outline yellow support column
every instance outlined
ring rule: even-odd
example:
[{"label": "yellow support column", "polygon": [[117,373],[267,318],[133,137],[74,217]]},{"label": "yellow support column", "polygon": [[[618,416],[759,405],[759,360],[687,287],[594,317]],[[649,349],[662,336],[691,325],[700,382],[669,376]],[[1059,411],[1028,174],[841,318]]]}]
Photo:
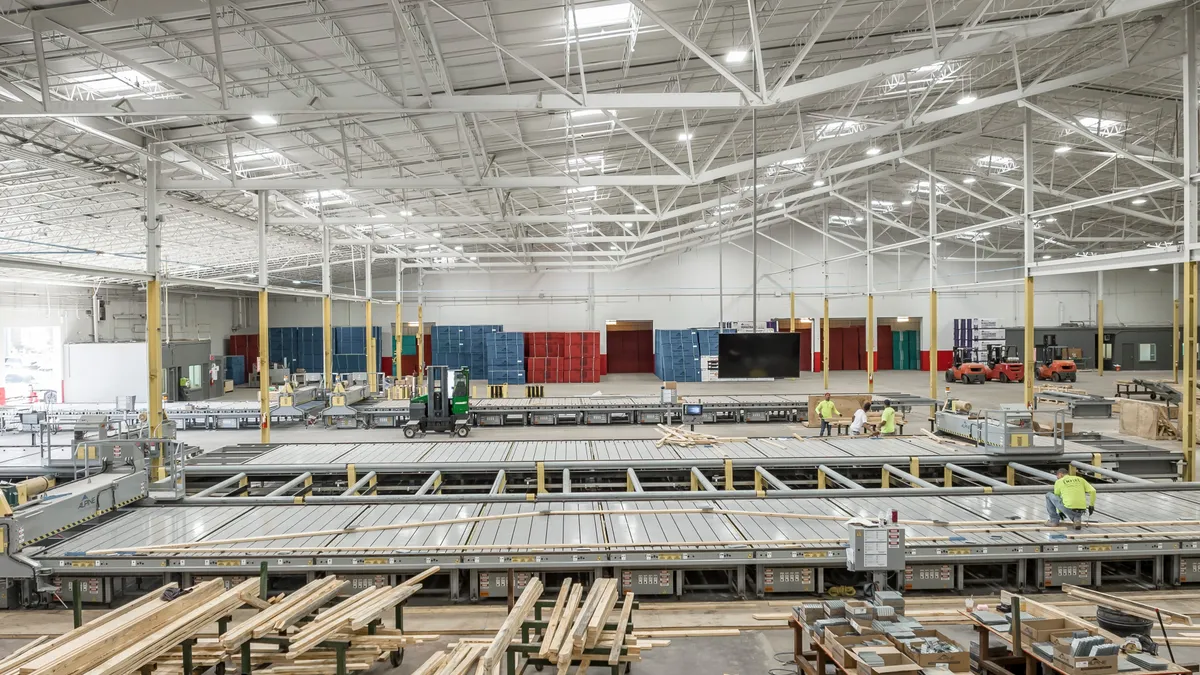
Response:
[{"label": "yellow support column", "polygon": [[377,346],[373,335],[372,326],[372,302],[368,299],[365,304],[366,349],[367,353],[366,359],[367,363],[368,385],[368,391],[372,394],[377,393],[378,389],[376,380],[377,364]]},{"label": "yellow support column", "polygon": [[258,293],[259,315],[259,349],[260,371],[259,376],[260,384],[259,388],[261,424],[261,443],[270,443],[270,413],[269,396],[270,364],[268,318],[268,291],[264,288]]},{"label": "yellow support column", "polygon": [[826,489],[826,475],[824,471],[818,468],[817,479],[817,489]]},{"label": "yellow support column", "polygon": [[930,290],[930,334],[929,367],[930,398],[936,400],[938,396],[938,303],[936,290]]},{"label": "yellow support column", "polygon": [[1172,344],[1173,380],[1175,384],[1179,384],[1180,348],[1180,338],[1179,334],[1180,322],[1180,300],[1173,300]]},{"label": "yellow support column", "polygon": [[417,343],[418,367],[417,383],[418,395],[420,395],[420,391],[423,385],[425,362],[423,332],[423,305],[418,304],[418,322],[416,339]]},{"label": "yellow support column", "polygon": [[[161,305],[160,282],[155,278],[148,282],[146,291],[147,305],[148,382],[149,383],[148,424],[151,438],[157,438],[161,434],[160,430],[164,419],[163,411],[162,352],[161,329]],[[164,477],[161,456],[152,460],[151,473],[156,480]]]},{"label": "yellow support column", "polygon": [[1103,271],[1098,271],[1098,278],[1097,309],[1097,338],[1098,342],[1097,347],[1097,373],[1102,378],[1104,370],[1105,347],[1104,340],[1104,303],[1103,299],[1104,289]]},{"label": "yellow support column", "polygon": [[332,391],[334,386],[333,379],[333,350],[332,315],[332,299],[327,295],[322,299],[323,331],[324,382],[327,391]]},{"label": "yellow support column", "polygon": [[1034,337],[1034,280],[1031,275],[1025,278],[1024,309],[1024,376],[1023,380],[1024,398],[1024,404],[1028,407],[1032,407],[1033,399],[1033,383],[1035,378]]},{"label": "yellow support column", "polygon": [[953,487],[953,474],[952,470],[947,467],[944,467],[943,476],[943,487]]},{"label": "yellow support column", "polygon": [[881,468],[881,488],[886,489],[890,488],[890,472],[885,468]]},{"label": "yellow support column", "polygon": [[724,479],[725,477],[724,486],[726,491],[734,490],[734,473],[732,459],[725,459],[724,466]]},{"label": "yellow support column", "polygon": [[1184,262],[1182,318],[1183,332],[1183,348],[1182,352],[1183,370],[1183,395],[1180,407],[1180,428],[1184,461],[1183,481],[1197,481],[1198,475],[1195,457],[1196,444],[1195,421],[1195,398],[1197,378],[1197,322],[1199,318],[1197,311],[1197,262]]},{"label": "yellow support column", "polygon": [[874,393],[875,351],[875,339],[874,318],[873,295],[868,294],[867,299],[866,338],[867,378],[867,393]]},{"label": "yellow support column", "polygon": [[830,339],[829,316],[829,300],[825,297],[823,305],[822,339],[821,343],[822,353],[822,361],[823,383],[826,392],[829,388],[829,349]]}]

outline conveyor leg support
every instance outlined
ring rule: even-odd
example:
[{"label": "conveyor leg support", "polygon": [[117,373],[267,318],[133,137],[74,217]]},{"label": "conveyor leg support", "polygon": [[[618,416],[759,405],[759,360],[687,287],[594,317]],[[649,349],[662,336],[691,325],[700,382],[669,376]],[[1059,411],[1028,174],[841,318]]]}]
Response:
[{"label": "conveyor leg support", "polygon": [[71,581],[73,619],[74,628],[79,628],[83,625],[82,612],[82,597],[81,592],[82,588],[81,581],[76,579]]}]

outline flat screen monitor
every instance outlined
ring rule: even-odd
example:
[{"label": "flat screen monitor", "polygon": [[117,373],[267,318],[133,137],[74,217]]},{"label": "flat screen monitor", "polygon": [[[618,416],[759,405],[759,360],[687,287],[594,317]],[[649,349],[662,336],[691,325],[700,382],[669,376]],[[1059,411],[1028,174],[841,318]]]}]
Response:
[{"label": "flat screen monitor", "polygon": [[800,370],[800,333],[723,333],[719,334],[718,373],[719,378],[775,378],[798,377]]},{"label": "flat screen monitor", "polygon": [[686,404],[684,407],[684,414],[690,416],[699,416],[703,414],[703,406],[699,404]]}]

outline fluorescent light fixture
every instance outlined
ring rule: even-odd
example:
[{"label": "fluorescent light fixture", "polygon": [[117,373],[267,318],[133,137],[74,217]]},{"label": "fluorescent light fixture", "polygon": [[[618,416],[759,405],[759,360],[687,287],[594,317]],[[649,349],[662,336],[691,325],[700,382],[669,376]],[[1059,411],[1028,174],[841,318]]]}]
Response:
[{"label": "fluorescent light fixture", "polygon": [[632,222],[624,222],[626,223],[621,223],[621,226],[626,229],[633,229],[634,225]]},{"label": "fluorescent light fixture", "polygon": [[1131,200],[1130,204],[1137,206],[1143,205],[1147,203],[1147,199],[1143,197],[1138,197]]},{"label": "fluorescent light fixture", "polygon": [[817,178],[812,181],[812,185],[815,187],[824,187],[826,183],[825,179]]},{"label": "fluorescent light fixture", "polygon": [[[920,180],[911,188],[915,193],[928,194],[930,191],[930,182],[927,180]],[[946,192],[946,184],[938,181],[935,185],[935,189],[938,194],[942,194]]]},{"label": "fluorescent light fixture", "polygon": [[978,97],[971,93],[966,93],[960,97],[957,101],[957,105],[968,105],[973,103],[977,101]]},{"label": "fluorescent light fixture", "polygon": [[773,203],[773,207],[776,208],[782,208],[786,205],[781,201],[777,201]]},{"label": "fluorescent light fixture", "polygon": [[411,217],[414,213],[410,210],[402,210],[400,211],[399,211],[398,215],[402,217]]},{"label": "fluorescent light fixture", "polygon": [[568,34],[576,29],[600,28],[630,23],[633,10],[632,4],[628,2],[619,2],[617,3],[576,9],[567,12],[567,24]]},{"label": "fluorescent light fixture", "polygon": [[588,109],[577,109],[569,112],[569,117],[574,118],[592,116],[601,115],[607,112],[610,114],[615,114],[616,110]]},{"label": "fluorescent light fixture", "polygon": [[896,317],[896,322],[907,322],[909,321],[909,317],[907,316],[900,316]]},{"label": "fluorescent light fixture", "polygon": [[252,114],[251,119],[258,124],[263,125],[276,125],[278,122],[277,118],[269,114],[261,113]]},{"label": "fluorescent light fixture", "polygon": [[969,185],[973,184],[977,182],[977,179],[971,176],[969,176],[963,179],[963,183]]},{"label": "fluorescent light fixture", "polygon": [[934,72],[938,71],[944,66],[944,62],[941,61],[912,69],[911,72],[923,73]]},{"label": "fluorescent light fixture", "polygon": [[857,216],[854,218],[855,222],[862,222],[864,221],[864,217],[862,216]]},{"label": "fluorescent light fixture", "polygon": [[330,190],[312,191],[304,193],[303,198],[307,206],[317,206],[319,203],[327,206],[332,204],[349,202],[350,198],[345,192],[341,190],[334,189]]},{"label": "fluorescent light fixture", "polygon": [[1042,257],[1042,259],[1046,260],[1047,259],[1051,259],[1052,256],[1049,254],[1043,254]]},{"label": "fluorescent light fixture", "polygon": [[621,251],[620,247],[614,244],[610,246],[610,250],[615,251]]},{"label": "fluorescent light fixture", "polygon": [[1056,147],[1054,151],[1057,154],[1064,154],[1068,152],[1073,148],[1069,147],[1071,146],[1061,145]]},{"label": "fluorescent light fixture", "polygon": [[678,141],[683,142],[691,140],[695,134],[688,132],[681,132],[677,138]]},{"label": "fluorescent light fixture", "polygon": [[294,280],[291,282],[295,285],[299,285],[303,282],[300,280]]},{"label": "fluorescent light fixture", "polygon": [[640,203],[635,205],[635,209],[638,211],[646,211],[649,209]]},{"label": "fluorescent light fixture", "polygon": [[1053,216],[1048,216],[1043,219],[1044,222],[1049,223],[1053,223],[1057,222],[1057,218]]},{"label": "fluorescent light fixture", "polygon": [[1157,272],[1159,268],[1155,267],[1152,267],[1147,269],[1150,272]]},{"label": "fluorescent light fixture", "polygon": [[461,245],[456,245],[454,248],[455,251],[462,252],[463,250],[463,246]]},{"label": "fluorescent light fixture", "polygon": [[470,256],[469,259],[471,261],[477,261],[477,256]]},{"label": "fluorescent light fixture", "polygon": [[565,191],[569,194],[576,194],[594,192],[597,190],[596,186],[582,186],[574,188],[569,188]]},{"label": "fluorescent light fixture", "polygon": [[569,225],[569,229],[585,229],[591,227],[591,223],[577,223]]},{"label": "fluorescent light fixture", "polygon": [[254,273],[246,273],[244,276],[247,278],[254,278],[258,275]]},{"label": "fluorescent light fixture", "polygon": [[976,166],[982,169],[1002,173],[1013,170],[1017,167],[1017,163],[1015,159],[1009,156],[995,155],[986,155],[975,159]]},{"label": "fluorescent light fixture", "polygon": [[436,238],[441,238],[442,236],[442,232],[438,231],[434,231],[436,232],[433,232],[433,237]]},{"label": "fluorescent light fixture", "polygon": [[386,214],[382,213],[377,213],[370,216],[374,219],[378,219],[387,218]]},{"label": "fluorescent light fixture", "polygon": [[866,150],[866,154],[869,156],[876,156],[881,154],[882,150],[877,147],[871,147]]},{"label": "fluorescent light fixture", "polygon": [[911,198],[907,198],[903,200],[902,200],[901,204],[905,206],[909,206],[913,204],[913,200]]},{"label": "fluorescent light fixture", "polygon": [[427,250],[433,248],[433,245],[429,244],[423,244],[425,245],[420,245],[414,246],[414,250]]},{"label": "fluorescent light fixture", "polygon": [[748,57],[748,51],[743,49],[733,49],[726,53],[724,61],[729,64],[741,63]]},{"label": "fluorescent light fixture", "polygon": [[817,139],[824,139],[847,135],[862,130],[864,127],[863,123],[850,120],[836,120],[821,125],[817,130]]}]

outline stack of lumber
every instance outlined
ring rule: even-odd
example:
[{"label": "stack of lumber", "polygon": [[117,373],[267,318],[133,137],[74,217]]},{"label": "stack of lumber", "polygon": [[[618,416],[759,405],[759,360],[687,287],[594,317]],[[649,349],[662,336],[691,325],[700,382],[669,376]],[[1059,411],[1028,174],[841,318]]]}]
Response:
[{"label": "stack of lumber", "polygon": [[116,611],[108,613],[54,640],[39,644],[0,662],[0,672],[4,675],[73,675],[87,673],[94,675],[125,675],[152,663],[218,619],[228,615],[245,604],[244,596],[253,594],[259,583],[256,577],[225,591],[223,580],[217,579],[194,586],[189,591],[170,600],[163,600],[163,592],[178,590],[174,584],[162,588]]},{"label": "stack of lumber", "polygon": [[664,436],[655,442],[656,447],[667,445],[679,446],[712,445],[730,442],[746,442],[748,437],[720,437],[687,430],[682,427],[675,427],[659,424],[658,429],[663,432]]},{"label": "stack of lumber", "polygon": [[1179,430],[1174,421],[1170,419],[1167,406],[1163,403],[1126,399],[1121,402],[1119,432],[1153,440],[1171,440],[1179,438]]},{"label": "stack of lumber", "polygon": [[[312,620],[290,636],[288,656],[295,660],[327,641],[343,641],[364,645],[372,641],[367,638],[378,638],[383,636],[367,636],[368,627],[379,620],[422,588],[421,581],[437,572],[440,568],[434,567],[394,587],[371,587],[351,596],[328,610],[317,614]],[[282,620],[295,616],[297,620],[310,612],[296,616],[304,607],[300,604],[294,612],[286,613],[272,625],[280,625]],[[321,588],[320,594],[328,593],[331,588]]]},{"label": "stack of lumber", "polygon": [[[621,599],[617,579],[596,579],[588,592],[586,598],[582,597],[582,585],[576,585],[574,589],[566,588],[571,585],[565,583],[550,619],[538,655],[557,663],[557,673],[565,674],[573,660],[579,660],[579,672],[585,672],[592,659],[582,654],[583,650],[598,647],[608,618]],[[633,604],[633,593],[627,593],[621,605],[621,615],[616,632],[604,635],[611,648],[608,661],[611,665],[618,662],[622,641],[616,638],[625,634]]]},{"label": "stack of lumber", "polygon": [[1054,383],[1055,384],[1036,385],[1034,388],[1035,393],[1045,391],[1062,391],[1081,394],[1086,394],[1087,392],[1083,390],[1077,389],[1072,384]]}]

